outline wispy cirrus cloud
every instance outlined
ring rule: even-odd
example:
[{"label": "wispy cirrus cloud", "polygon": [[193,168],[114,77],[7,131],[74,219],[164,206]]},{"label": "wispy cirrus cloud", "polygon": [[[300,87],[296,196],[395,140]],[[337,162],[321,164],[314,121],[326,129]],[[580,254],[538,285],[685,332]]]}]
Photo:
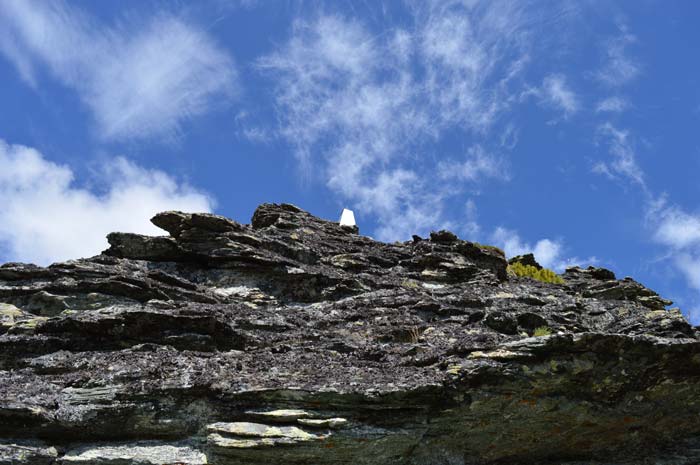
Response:
[{"label": "wispy cirrus cloud", "polygon": [[24,80],[32,86],[37,86],[40,73],[46,68],[52,76],[75,91],[93,114],[99,136],[106,140],[143,139],[153,137],[171,137],[177,134],[184,122],[208,111],[217,104],[228,101],[236,94],[237,88],[235,67],[232,59],[202,28],[175,15],[157,15],[148,19],[133,20],[114,27],[104,25],[84,12],[59,0],[44,2],[8,0],[0,3],[0,51],[13,63]]},{"label": "wispy cirrus cloud", "polygon": [[[321,173],[328,187],[346,201],[353,203],[379,220],[378,234],[380,239],[392,240],[449,223],[443,214],[445,200],[466,185],[487,178],[509,178],[504,165],[489,155],[490,130],[514,106],[520,104],[519,96],[523,91],[523,74],[529,62],[536,19],[526,2],[454,2],[413,3],[410,23],[385,29],[381,34],[375,34],[363,23],[339,14],[329,14],[295,21],[289,40],[277,50],[258,61],[258,68],[272,79],[276,90],[275,99],[280,119],[279,133],[294,146],[296,155],[306,170]],[[455,161],[439,163],[431,154],[451,134],[460,134],[468,147],[479,147],[484,153],[468,152],[463,160],[444,154]],[[571,97],[561,85],[555,97],[557,104],[573,109]]]},{"label": "wispy cirrus cloud", "polygon": [[603,99],[597,103],[596,108],[596,112],[620,113],[626,110],[629,106],[629,102],[621,97],[614,96]]},{"label": "wispy cirrus cloud", "polygon": [[602,174],[612,179],[617,179],[621,177],[626,180],[635,182],[643,191],[647,190],[644,172],[638,163],[631,134],[628,130],[619,129],[608,122],[599,127],[598,133],[600,137],[608,147],[609,153],[612,157],[612,161],[599,161],[594,165],[593,170],[595,173]]},{"label": "wispy cirrus cloud", "polygon": [[94,255],[107,248],[106,235],[114,230],[156,235],[163,233],[147,220],[157,212],[166,210],[209,211],[213,208],[213,199],[184,183],[180,183],[162,171],[145,169],[121,157],[109,160],[97,174],[101,188],[98,192],[76,185],[74,172],[70,167],[49,161],[38,151],[29,147],[9,144],[0,139],[0,248],[5,259],[29,261],[41,264]]},{"label": "wispy cirrus cloud", "polygon": [[543,82],[539,94],[543,103],[561,110],[567,116],[577,112],[579,108],[579,98],[569,86],[565,77],[561,74],[553,74],[546,77]]},{"label": "wispy cirrus cloud", "polygon": [[629,83],[640,75],[641,71],[641,65],[628,52],[628,47],[636,43],[637,39],[634,35],[628,32],[626,26],[621,25],[619,35],[606,41],[604,45],[604,57],[602,65],[594,74],[596,80],[608,87],[619,87]]},{"label": "wispy cirrus cloud", "polygon": [[579,96],[571,88],[565,75],[561,73],[553,73],[544,77],[541,84],[536,86],[530,85],[523,91],[519,97],[521,101],[526,101],[532,98],[536,100],[538,104],[544,108],[559,111],[564,119],[565,119],[578,112],[581,106]]},{"label": "wispy cirrus cloud", "polygon": [[488,152],[481,145],[477,145],[470,148],[463,160],[445,160],[438,162],[437,168],[439,177],[444,180],[476,181],[490,178],[506,181],[510,179],[510,171],[507,163],[503,158]]},{"label": "wispy cirrus cloud", "polygon": [[[598,161],[593,167],[593,172],[607,177],[611,179],[621,179],[634,182],[647,196],[646,201],[650,201],[651,195],[647,187],[645,173],[638,163],[633,133],[627,129],[621,129],[609,121],[605,121],[598,125],[596,141],[602,141],[608,148],[608,152],[612,159]],[[624,23],[618,25],[619,33],[615,36],[607,39],[603,45],[602,66],[588,75],[607,88],[613,88],[617,91],[634,80],[641,74],[642,66],[635,58],[631,57],[627,49],[638,40],[630,31]],[[607,119],[618,113],[622,113],[630,107],[629,101],[618,95],[612,95],[599,100],[595,107],[596,113]]]}]

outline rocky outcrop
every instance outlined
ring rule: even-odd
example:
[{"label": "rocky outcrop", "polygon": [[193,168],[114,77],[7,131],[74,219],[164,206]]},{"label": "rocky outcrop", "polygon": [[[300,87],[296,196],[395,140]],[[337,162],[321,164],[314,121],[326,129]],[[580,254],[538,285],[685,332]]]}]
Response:
[{"label": "rocky outcrop", "polygon": [[[534,254],[528,253],[529,254],[519,255],[511,258],[508,261],[509,264],[519,263],[523,265],[530,266],[534,267],[535,269],[540,270],[544,268],[536,261]],[[614,275],[613,278],[614,280]]]},{"label": "rocky outcrop", "polygon": [[445,230],[404,243],[384,244],[289,205],[260,205],[249,226],[210,214],[161,213],[152,220],[170,236],[152,237],[122,233],[109,234],[110,248],[99,256],[41,267],[11,262],[0,267],[0,464],[547,464],[694,464],[700,460],[700,335],[669,302],[630,278],[620,280],[602,268],[571,268],[562,275],[565,284],[549,284],[510,275],[502,251],[461,240]]}]

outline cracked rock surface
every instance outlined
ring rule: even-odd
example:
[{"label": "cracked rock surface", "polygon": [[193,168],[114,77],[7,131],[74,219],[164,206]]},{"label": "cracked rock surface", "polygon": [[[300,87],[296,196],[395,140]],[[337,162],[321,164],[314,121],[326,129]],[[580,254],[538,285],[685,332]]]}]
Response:
[{"label": "cracked rock surface", "polygon": [[117,232],[107,236],[111,247],[99,256],[41,267],[14,262],[0,266],[0,464],[158,465],[163,464],[375,464],[379,465],[534,464],[698,464],[700,458],[700,330],[689,325],[678,309],[665,309],[671,303],[631,278],[618,279],[608,269],[571,267],[562,276],[565,284],[549,284],[509,274],[502,251],[459,239],[445,230],[404,243],[382,243],[286,204],[262,204],[248,225],[210,214],[160,213],[151,221],[170,234],[159,238]]}]

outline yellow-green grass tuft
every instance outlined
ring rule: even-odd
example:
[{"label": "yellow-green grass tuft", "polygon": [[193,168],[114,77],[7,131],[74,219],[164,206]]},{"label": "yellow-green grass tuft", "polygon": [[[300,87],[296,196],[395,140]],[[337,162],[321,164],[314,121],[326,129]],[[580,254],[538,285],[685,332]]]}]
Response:
[{"label": "yellow-green grass tuft", "polygon": [[564,282],[563,278],[551,270],[546,268],[538,269],[535,267],[530,265],[526,265],[516,262],[508,266],[508,270],[517,276],[526,277],[538,280],[542,282],[556,284],[563,284]]},{"label": "yellow-green grass tuft", "polygon": [[533,336],[538,337],[544,336],[548,336],[552,334],[552,329],[546,326],[542,326],[537,328],[533,331]]}]

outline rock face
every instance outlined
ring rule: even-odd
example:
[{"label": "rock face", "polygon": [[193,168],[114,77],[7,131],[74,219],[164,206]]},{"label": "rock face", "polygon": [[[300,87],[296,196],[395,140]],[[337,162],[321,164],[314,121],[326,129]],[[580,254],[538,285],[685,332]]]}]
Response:
[{"label": "rock face", "polygon": [[357,229],[318,219],[292,205],[261,205],[248,226],[211,214],[160,213],[152,222],[169,233],[168,238],[115,233],[108,237],[111,247],[99,256],[41,267],[10,262],[0,268],[0,464],[382,464],[700,464],[700,332],[688,324],[678,310],[664,310],[671,303],[630,278],[617,280],[612,272],[598,268],[570,268],[563,276],[566,284],[548,284],[508,274],[505,256],[497,249],[463,241],[445,230],[406,243],[384,244],[358,234]]}]

